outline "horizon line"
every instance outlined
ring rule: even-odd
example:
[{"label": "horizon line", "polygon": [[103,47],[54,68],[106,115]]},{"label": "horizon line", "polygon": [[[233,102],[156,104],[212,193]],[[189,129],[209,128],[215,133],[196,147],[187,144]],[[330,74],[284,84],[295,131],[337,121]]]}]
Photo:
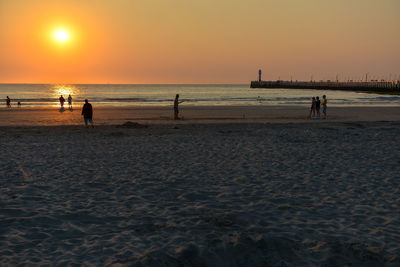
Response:
[{"label": "horizon line", "polygon": [[85,82],[81,83],[74,83],[54,82],[36,82],[32,83],[28,82],[0,82],[1,85],[5,85],[9,84],[12,85],[16,85],[21,84],[21,85],[25,84],[40,85],[52,85],[56,84],[63,85],[244,85],[249,83],[220,83],[218,82],[214,83],[208,82],[210,83],[89,83]]}]

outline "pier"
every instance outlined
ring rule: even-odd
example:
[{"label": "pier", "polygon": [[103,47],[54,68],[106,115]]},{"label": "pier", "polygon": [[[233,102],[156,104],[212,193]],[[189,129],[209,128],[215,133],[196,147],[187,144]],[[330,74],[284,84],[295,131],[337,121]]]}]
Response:
[{"label": "pier", "polygon": [[250,85],[251,88],[276,88],[299,89],[305,89],[328,90],[344,90],[353,91],[372,92],[393,93],[400,94],[400,81],[369,81],[357,82],[349,81],[345,82],[333,81],[308,81],[286,81],[278,80],[276,81],[252,81]]},{"label": "pier", "polygon": [[400,80],[387,81],[383,80],[357,81],[333,81],[329,80],[325,81],[286,81],[282,80],[270,81],[263,81],[261,78],[261,70],[259,70],[259,81],[251,81],[250,88],[274,88],[297,89],[304,89],[327,90],[345,90],[349,91],[370,92],[379,93],[396,94],[400,94]]}]

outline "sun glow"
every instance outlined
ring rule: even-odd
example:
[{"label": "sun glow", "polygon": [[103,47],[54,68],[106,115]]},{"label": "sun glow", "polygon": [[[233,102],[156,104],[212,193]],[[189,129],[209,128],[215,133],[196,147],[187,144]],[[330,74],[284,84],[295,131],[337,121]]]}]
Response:
[{"label": "sun glow", "polygon": [[52,90],[52,94],[55,100],[56,98],[57,100],[58,103],[58,98],[62,95],[66,100],[70,94],[73,98],[74,97],[81,94],[80,93],[79,89],[76,86],[72,85],[53,85]]},{"label": "sun glow", "polygon": [[67,31],[64,29],[59,29],[54,32],[54,37],[56,40],[57,41],[62,43],[68,41],[69,39],[69,35],[68,31]]}]

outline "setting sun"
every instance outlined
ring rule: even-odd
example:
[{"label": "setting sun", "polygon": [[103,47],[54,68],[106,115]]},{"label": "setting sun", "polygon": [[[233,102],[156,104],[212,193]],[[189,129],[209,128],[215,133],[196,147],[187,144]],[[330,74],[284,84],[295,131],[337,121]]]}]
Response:
[{"label": "setting sun", "polygon": [[63,29],[59,29],[54,32],[54,38],[59,42],[64,42],[68,41],[69,37],[69,35],[68,31],[67,31]]}]

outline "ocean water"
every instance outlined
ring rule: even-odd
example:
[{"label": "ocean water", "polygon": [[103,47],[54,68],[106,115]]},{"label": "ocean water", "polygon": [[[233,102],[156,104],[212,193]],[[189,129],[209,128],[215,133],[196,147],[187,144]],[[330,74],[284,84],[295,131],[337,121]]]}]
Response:
[{"label": "ocean water", "polygon": [[58,99],[62,94],[66,100],[70,93],[73,98],[73,104],[80,104],[86,99],[97,106],[165,106],[172,105],[176,94],[180,93],[180,100],[184,101],[186,105],[208,106],[219,105],[241,106],[246,105],[254,106],[265,105],[281,105],[304,106],[310,104],[312,96],[318,96],[327,95],[328,105],[333,106],[400,106],[400,96],[382,95],[342,91],[298,89],[258,89],[250,88],[249,84],[235,85],[224,84],[212,85],[148,85],[126,84],[0,84],[0,107],[5,107],[5,100],[6,96],[10,97],[14,106],[20,101],[23,107],[51,107],[59,105]]}]

